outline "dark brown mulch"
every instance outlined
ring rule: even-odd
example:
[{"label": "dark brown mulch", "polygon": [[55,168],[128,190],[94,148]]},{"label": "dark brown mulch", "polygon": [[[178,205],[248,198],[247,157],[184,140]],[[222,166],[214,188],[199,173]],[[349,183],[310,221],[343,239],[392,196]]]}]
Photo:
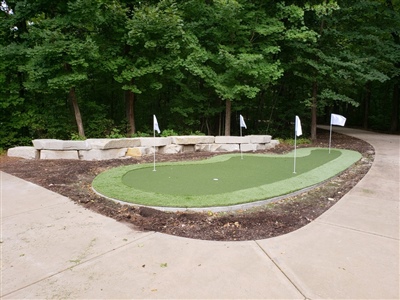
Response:
[{"label": "dark brown mulch", "polygon": [[[256,208],[241,211],[216,213],[208,212],[164,212],[149,208],[143,208],[119,204],[101,197],[94,193],[91,189],[91,183],[95,176],[107,169],[123,165],[151,162],[153,157],[149,157],[102,161],[48,160],[27,160],[2,156],[0,169],[6,172],[39,185],[68,197],[76,203],[101,214],[132,225],[135,229],[147,231],[156,231],[168,234],[197,239],[226,241],[263,239],[280,235],[293,231],[307,224],[316,218],[332,206],[355,185],[360,181],[369,170],[374,158],[374,150],[371,145],[361,140],[341,134],[333,133],[332,137],[333,147],[358,151],[364,156],[361,160],[338,176],[309,191],[293,196]],[[157,161],[182,161],[204,159],[218,154],[194,152],[175,155],[157,155]],[[317,141],[308,145],[302,145],[299,147],[327,147],[329,132],[322,130],[318,130]],[[293,150],[293,146],[282,144],[267,152],[282,153]]]}]

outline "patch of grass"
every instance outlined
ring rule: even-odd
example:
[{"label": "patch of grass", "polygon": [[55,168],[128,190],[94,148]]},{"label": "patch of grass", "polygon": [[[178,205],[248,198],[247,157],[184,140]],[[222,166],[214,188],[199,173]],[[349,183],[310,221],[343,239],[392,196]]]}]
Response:
[{"label": "patch of grass", "polygon": [[194,162],[167,163],[157,164],[156,171],[153,171],[153,164],[123,166],[106,171],[96,177],[93,182],[93,188],[98,192],[106,197],[143,205],[170,207],[198,207],[225,206],[262,200],[290,193],[311,186],[328,179],[343,171],[361,158],[361,154],[355,151],[336,149],[328,153],[328,149],[316,148],[297,149],[296,168],[296,174],[293,173],[294,161],[293,152],[283,155],[244,154],[242,160],[238,154],[229,154],[217,156],[206,160]]},{"label": "patch of grass", "polygon": [[[288,138],[290,139],[278,139],[280,143],[281,144],[285,144],[293,146],[295,142],[295,140],[292,138]],[[310,139],[304,138],[298,138],[297,140],[296,138],[296,144],[299,145],[306,144],[310,144],[312,143]]]}]

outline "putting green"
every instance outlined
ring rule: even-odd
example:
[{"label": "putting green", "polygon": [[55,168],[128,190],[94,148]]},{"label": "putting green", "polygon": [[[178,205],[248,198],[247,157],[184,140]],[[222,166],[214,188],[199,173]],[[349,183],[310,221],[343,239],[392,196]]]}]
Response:
[{"label": "putting green", "polygon": [[200,161],[192,162],[158,163],[154,172],[153,164],[132,165],[115,168],[99,174],[93,181],[94,190],[107,197],[127,202],[143,205],[169,207],[200,207],[225,206],[251,202],[270,198],[290,193],[316,184],[332,177],[346,169],[361,158],[361,154],[354,151],[338,149],[332,149],[330,154],[325,148],[303,148],[297,149],[296,162],[296,173],[294,173],[294,152],[284,155],[260,154],[244,154],[242,159],[240,154],[227,154]]}]

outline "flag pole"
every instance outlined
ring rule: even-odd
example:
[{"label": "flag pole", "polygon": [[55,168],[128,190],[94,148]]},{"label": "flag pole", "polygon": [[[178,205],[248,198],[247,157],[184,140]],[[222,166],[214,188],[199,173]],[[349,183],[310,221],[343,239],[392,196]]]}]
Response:
[{"label": "flag pole", "polygon": [[[242,143],[240,143],[240,149],[241,155],[241,159],[243,159],[242,148]],[[242,128],[240,125],[240,137],[242,137]]]},{"label": "flag pole", "polygon": [[156,147],[155,132],[156,130],[159,134],[160,132],[160,131],[159,127],[158,122],[155,115],[153,115],[153,145],[154,149],[153,156],[153,171],[156,171]]},{"label": "flag pole", "polygon": [[296,174],[296,166],[297,148],[297,136],[298,136],[302,135],[302,131],[300,118],[296,115],[295,118],[294,132],[295,136],[294,143],[294,169],[293,173]]},{"label": "flag pole", "polygon": [[295,135],[294,150],[294,169],[293,173],[296,174],[296,156],[297,140],[297,130],[296,128],[297,120],[295,116]]},{"label": "flag pole", "polygon": [[[246,128],[247,130],[247,127],[244,120],[243,116],[240,113],[239,117],[240,129],[240,137],[242,137],[242,127]],[[242,142],[240,142],[239,147],[240,145],[241,159],[243,159],[242,148]]]},{"label": "flag pole", "polygon": [[331,117],[330,124],[330,128],[329,143],[329,155],[331,152],[331,143],[332,129],[332,114]]},{"label": "flag pole", "polygon": [[329,154],[331,151],[331,143],[332,129],[332,125],[345,126],[346,119],[344,116],[332,113],[331,112],[330,127],[329,145]]},{"label": "flag pole", "polygon": [[155,128],[153,128],[153,147],[154,151],[153,156],[153,171],[156,171],[156,165],[155,161],[156,155],[156,148],[155,143],[156,145],[155,138]]}]

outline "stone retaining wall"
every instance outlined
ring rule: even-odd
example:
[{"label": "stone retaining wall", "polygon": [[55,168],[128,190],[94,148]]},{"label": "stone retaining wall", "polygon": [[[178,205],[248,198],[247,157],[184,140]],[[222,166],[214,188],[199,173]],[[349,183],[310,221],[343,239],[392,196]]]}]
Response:
[{"label": "stone retaining wall", "polygon": [[271,136],[267,135],[251,135],[242,137],[236,136],[184,136],[133,138],[109,139],[89,139],[81,141],[46,139],[39,139],[33,140],[33,147],[15,147],[8,150],[8,156],[19,157],[30,159],[59,159],[104,160],[131,157],[138,157],[148,155],[153,155],[154,151],[164,154],[174,154],[186,152],[232,152],[236,151],[251,152],[273,148],[279,143],[277,140],[271,140]]}]

